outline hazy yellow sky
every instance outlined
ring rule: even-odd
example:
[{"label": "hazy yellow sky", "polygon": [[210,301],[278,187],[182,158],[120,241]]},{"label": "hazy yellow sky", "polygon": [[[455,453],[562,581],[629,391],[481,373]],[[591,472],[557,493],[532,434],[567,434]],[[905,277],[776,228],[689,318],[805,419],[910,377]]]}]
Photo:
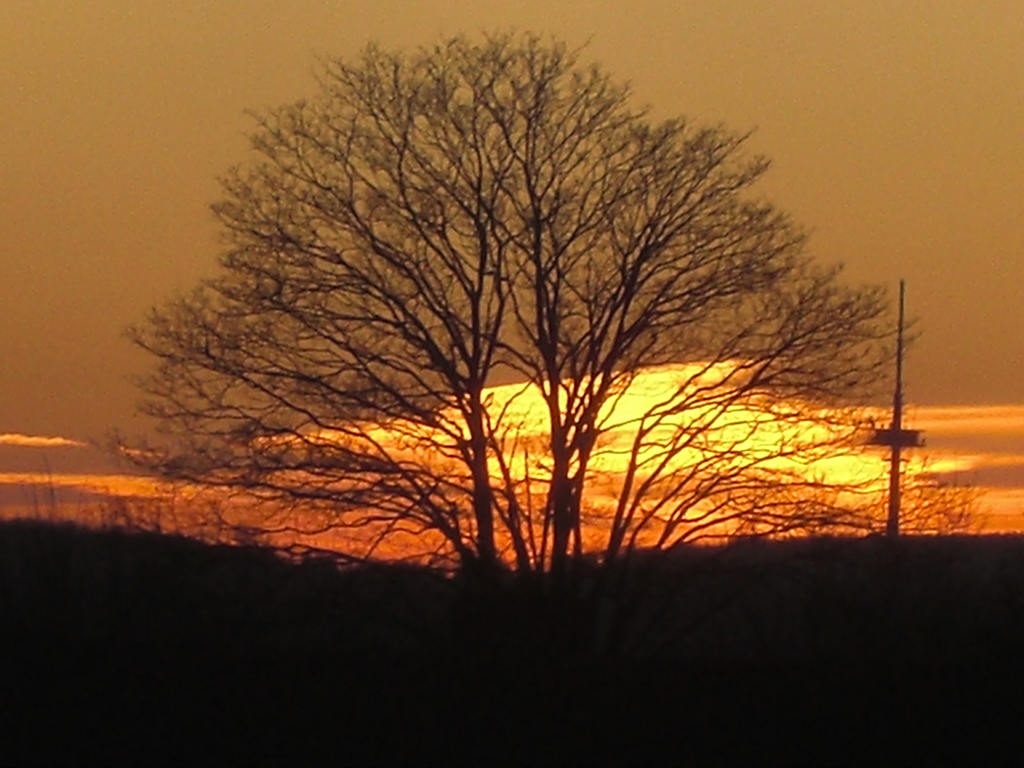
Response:
[{"label": "hazy yellow sky", "polygon": [[127,377],[143,360],[120,336],[123,328],[176,289],[185,290],[215,267],[216,231],[206,206],[218,197],[216,175],[246,157],[247,108],[276,105],[310,93],[316,55],[351,55],[372,39],[391,47],[430,43],[443,34],[512,27],[554,34],[575,45],[590,41],[583,58],[601,61],[660,116],[678,114],[743,130],[758,128],[752,145],[776,163],[761,190],[813,231],[812,247],[823,260],[845,262],[852,278],[891,284],[906,276],[910,308],[923,334],[908,364],[908,399],[924,404],[1024,403],[1024,3],[1019,0],[797,0],[725,1],[423,0],[419,2],[304,0],[2,0],[0,21],[0,432],[87,438],[117,425],[132,432],[133,389]]}]

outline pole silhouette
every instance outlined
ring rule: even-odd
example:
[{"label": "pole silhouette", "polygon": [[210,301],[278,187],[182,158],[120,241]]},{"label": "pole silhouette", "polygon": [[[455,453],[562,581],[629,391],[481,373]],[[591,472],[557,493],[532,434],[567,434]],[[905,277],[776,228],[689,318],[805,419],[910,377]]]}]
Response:
[{"label": "pole silhouette", "polygon": [[902,425],[903,411],[903,366],[905,299],[905,280],[900,279],[899,288],[899,305],[896,360],[896,373],[891,424],[889,428],[876,431],[871,441],[872,444],[890,447],[889,487],[886,526],[886,536],[893,538],[899,536],[901,500],[901,465],[903,448],[919,447],[923,444],[919,430],[905,430]]}]

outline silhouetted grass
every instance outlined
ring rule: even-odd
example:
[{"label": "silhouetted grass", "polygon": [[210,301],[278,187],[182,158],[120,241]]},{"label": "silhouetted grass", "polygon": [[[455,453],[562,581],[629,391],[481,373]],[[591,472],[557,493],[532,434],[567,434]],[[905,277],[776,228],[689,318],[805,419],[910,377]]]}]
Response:
[{"label": "silhouetted grass", "polygon": [[[406,566],[338,566],[326,560],[287,561],[262,548],[204,544],[180,537],[82,529],[67,524],[13,521],[0,525],[0,625],[5,734],[0,744],[0,762],[18,764],[160,764],[194,762],[233,764],[679,764],[893,763],[1017,762],[1016,723],[1024,646],[1024,540],[1018,537],[765,541],[638,559],[605,598],[545,598],[535,584],[510,582],[501,590],[480,594],[437,572]],[[579,630],[569,644],[558,626]]]}]

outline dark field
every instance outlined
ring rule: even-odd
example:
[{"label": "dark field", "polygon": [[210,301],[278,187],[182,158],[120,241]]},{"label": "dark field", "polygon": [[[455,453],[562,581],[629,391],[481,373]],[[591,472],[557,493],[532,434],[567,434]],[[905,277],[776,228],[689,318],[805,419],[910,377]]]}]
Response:
[{"label": "dark field", "polygon": [[1024,539],[1015,537],[825,540],[750,543],[642,559],[607,583],[589,574],[574,594],[554,599],[536,586],[515,581],[485,593],[428,570],[397,566],[339,568],[327,561],[289,562],[258,548],[212,546],[177,537],[84,529],[33,521],[0,525],[0,642],[3,704],[0,761],[5,764],[591,764],[908,764],[1021,763],[1024,755],[1020,734],[1024,675]]}]

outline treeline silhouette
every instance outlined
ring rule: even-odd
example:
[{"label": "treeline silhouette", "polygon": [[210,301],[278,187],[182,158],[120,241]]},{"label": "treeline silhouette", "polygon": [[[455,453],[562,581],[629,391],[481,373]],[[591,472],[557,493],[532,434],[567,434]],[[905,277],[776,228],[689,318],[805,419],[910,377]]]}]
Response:
[{"label": "treeline silhouette", "polygon": [[1023,754],[1017,739],[1024,644],[1024,539],[1016,537],[760,540],[638,558],[609,590],[588,590],[585,578],[577,597],[549,599],[540,584],[514,581],[484,594],[456,576],[400,564],[343,566],[322,557],[284,558],[266,548],[207,544],[177,536],[95,530],[38,520],[0,524],[0,657],[4,666],[2,764],[353,764],[807,764],[1019,762]]}]

